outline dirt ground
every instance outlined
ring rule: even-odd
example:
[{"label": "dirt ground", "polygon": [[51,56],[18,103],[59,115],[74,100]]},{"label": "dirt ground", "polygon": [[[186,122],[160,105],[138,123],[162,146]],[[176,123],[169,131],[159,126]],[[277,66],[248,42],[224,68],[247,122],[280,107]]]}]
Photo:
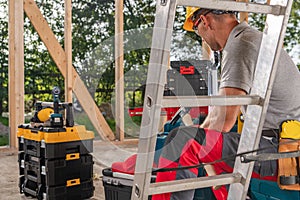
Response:
[{"label": "dirt ground", "polygon": [[[93,183],[95,188],[94,195],[91,199],[94,200],[105,200],[104,189],[102,183],[102,169],[111,166],[111,163],[118,161],[123,161],[132,154],[136,152],[137,148],[137,144],[118,145],[108,142],[94,141],[94,149],[93,153],[94,167],[93,165],[94,173],[94,179]],[[4,200],[34,199],[29,197],[26,197],[22,194],[20,194],[18,184],[19,177],[18,156],[18,152],[19,151],[1,147],[0,150],[0,185],[1,183],[0,192],[0,200]]]}]

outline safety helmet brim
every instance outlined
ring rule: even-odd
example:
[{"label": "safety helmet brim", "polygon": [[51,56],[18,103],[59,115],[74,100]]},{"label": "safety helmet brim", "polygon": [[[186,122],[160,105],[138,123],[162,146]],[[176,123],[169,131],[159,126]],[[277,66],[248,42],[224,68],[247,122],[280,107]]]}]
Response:
[{"label": "safety helmet brim", "polygon": [[192,17],[196,11],[200,9],[199,7],[186,7],[186,19],[184,23],[183,28],[188,31],[194,31],[193,28],[194,21],[193,23],[192,18]]}]

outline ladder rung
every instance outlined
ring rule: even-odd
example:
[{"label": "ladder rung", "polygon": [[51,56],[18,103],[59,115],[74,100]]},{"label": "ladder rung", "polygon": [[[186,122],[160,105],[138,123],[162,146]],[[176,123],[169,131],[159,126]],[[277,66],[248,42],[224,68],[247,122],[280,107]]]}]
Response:
[{"label": "ladder rung", "polygon": [[167,107],[177,107],[181,106],[186,107],[210,106],[213,105],[220,106],[241,105],[261,105],[263,101],[259,96],[253,95],[245,95],[241,96],[237,95],[223,96],[219,95],[221,96],[164,96],[164,97],[162,101],[162,107],[166,108]]},{"label": "ladder rung", "polygon": [[213,176],[184,179],[172,181],[163,182],[155,183],[150,184],[149,193],[149,195],[165,193],[179,191],[189,190],[198,188],[202,188],[214,186],[225,185],[235,183],[240,183],[243,177],[239,174],[234,174],[230,173],[232,174],[225,174]]},{"label": "ladder rung", "polygon": [[205,0],[200,0],[202,1],[196,0],[178,0],[178,5],[189,6],[199,7],[212,9],[229,10],[242,12],[259,13],[268,14],[279,15],[283,15],[285,12],[285,7],[277,5],[271,5],[254,3],[229,1],[215,0],[217,1]]}]

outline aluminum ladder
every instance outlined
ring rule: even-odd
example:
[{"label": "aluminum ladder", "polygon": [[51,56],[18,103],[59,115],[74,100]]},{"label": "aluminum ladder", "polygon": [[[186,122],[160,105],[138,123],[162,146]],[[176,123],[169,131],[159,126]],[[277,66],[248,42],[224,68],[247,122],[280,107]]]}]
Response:
[{"label": "aluminum ladder", "polygon": [[[228,199],[235,199],[240,200],[246,198],[254,162],[248,163],[241,163],[237,157],[233,173],[204,177],[195,178],[156,183],[150,183],[158,127],[161,109],[163,107],[175,107],[184,106],[188,107],[199,106],[209,106],[214,105],[218,106],[231,105],[249,105],[247,109],[247,117],[244,123],[240,143],[238,149],[238,153],[257,149],[259,142],[275,75],[279,57],[293,0],[271,0],[269,5],[265,4],[250,3],[230,1],[214,0],[157,0],[156,14],[153,33],[150,60],[147,78],[143,113],[138,148],[138,152],[131,200],[147,200],[150,195],[163,193],[180,191],[213,186],[231,184],[228,196]],[[203,96],[163,97],[163,92],[169,58],[170,47],[175,14],[177,5],[190,6],[213,9],[229,10],[267,14],[266,24],[258,57],[256,72],[254,77],[253,88],[248,96]]]}]

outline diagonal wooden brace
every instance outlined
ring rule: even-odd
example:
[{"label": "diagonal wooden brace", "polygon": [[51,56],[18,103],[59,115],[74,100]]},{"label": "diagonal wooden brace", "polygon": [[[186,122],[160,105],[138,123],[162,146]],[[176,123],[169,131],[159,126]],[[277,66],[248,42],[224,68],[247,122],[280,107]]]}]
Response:
[{"label": "diagonal wooden brace", "polygon": [[[52,58],[56,64],[65,79],[66,76],[66,56],[65,52],[59,43],[47,22],[40,11],[34,0],[24,0],[24,10],[38,34],[48,50]],[[114,134],[110,128],[107,123],[96,104],[94,100],[89,93],[87,89],[74,68],[72,72],[73,76],[73,91],[80,102],[81,105],[87,114],[95,128],[103,140],[114,140],[115,138]]]}]

